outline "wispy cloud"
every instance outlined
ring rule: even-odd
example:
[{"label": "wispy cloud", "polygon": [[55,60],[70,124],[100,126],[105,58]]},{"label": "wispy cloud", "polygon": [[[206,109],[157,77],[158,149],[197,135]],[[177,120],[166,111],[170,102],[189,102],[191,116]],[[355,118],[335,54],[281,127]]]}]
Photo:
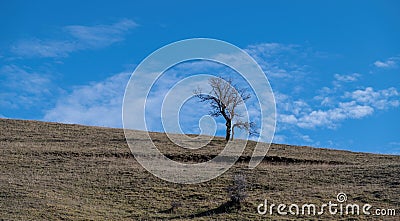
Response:
[{"label": "wispy cloud", "polygon": [[126,19],[121,21],[120,21],[111,25],[105,25],[87,26],[77,25],[67,26],[63,28],[66,32],[75,38],[80,41],[81,47],[85,48],[92,48],[105,47],[110,45],[116,42],[124,40],[125,34],[133,28],[137,27],[137,24],[131,20]]},{"label": "wispy cloud", "polygon": [[291,58],[298,56],[303,53],[300,46],[291,44],[289,45],[277,43],[263,43],[259,44],[250,45],[245,48],[245,51],[251,55],[258,63],[261,67],[266,73],[268,77],[272,78],[283,79],[288,79],[299,78],[303,76],[302,71],[305,67],[296,62]]},{"label": "wispy cloud", "polygon": [[34,39],[24,40],[20,41],[16,44],[11,47],[12,52],[19,56],[30,57],[66,57],[69,53],[80,49],[76,42],[65,41],[61,40],[42,40],[35,38]]},{"label": "wispy cloud", "polygon": [[[52,80],[52,76],[46,73],[39,73],[31,70],[27,67],[21,67],[14,65],[7,65],[0,68],[0,86],[2,89],[0,93],[0,108],[1,106],[13,109],[18,108],[30,108],[39,102],[50,100],[53,94],[57,89],[53,84]],[[46,105],[45,101],[42,105]]]},{"label": "wispy cloud", "polygon": [[277,55],[282,54],[282,52],[294,52],[300,46],[292,44],[287,45],[287,44],[276,43],[272,42],[273,43],[267,43],[255,44],[247,46],[245,50],[250,54],[255,55],[258,57],[268,58],[272,58]]},{"label": "wispy cloud", "polygon": [[88,85],[74,87],[73,91],[65,96],[60,97],[56,103],[55,107],[47,111],[43,119],[47,121],[53,121],[67,123],[76,123],[88,125],[115,127],[122,127],[121,113],[122,101],[126,84],[130,78],[130,73],[119,73],[100,82],[94,82]]},{"label": "wispy cloud", "polygon": [[80,50],[103,48],[108,46],[116,42],[122,41],[130,30],[138,26],[134,21],[125,19],[110,25],[98,25],[90,26],[76,25],[66,26],[61,29],[63,37],[56,39],[45,39],[45,40],[36,38],[26,39],[22,40],[11,46],[11,51],[19,56],[28,57],[66,57],[72,52]]},{"label": "wispy cloud", "polygon": [[394,57],[391,57],[386,60],[382,61],[378,60],[374,62],[374,65],[378,68],[386,68],[384,69],[394,68],[398,67],[398,63],[400,62],[400,57],[396,57],[398,56]]},{"label": "wispy cloud", "polygon": [[389,145],[398,146],[400,146],[400,142],[390,142]]},{"label": "wispy cloud", "polygon": [[334,77],[337,81],[346,82],[352,82],[357,81],[360,77],[361,75],[358,73],[355,73],[346,75],[335,74]]},{"label": "wispy cloud", "polygon": [[305,141],[310,143],[314,141],[309,137],[311,136],[308,135],[303,135],[301,138]]}]

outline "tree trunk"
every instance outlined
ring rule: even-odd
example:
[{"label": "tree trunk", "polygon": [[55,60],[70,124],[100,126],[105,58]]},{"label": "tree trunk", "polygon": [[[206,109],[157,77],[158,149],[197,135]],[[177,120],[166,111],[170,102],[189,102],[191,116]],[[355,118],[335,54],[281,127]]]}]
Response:
[{"label": "tree trunk", "polygon": [[231,135],[232,133],[231,137],[231,141],[235,140],[234,139],[235,130],[233,129],[235,129],[235,125],[232,126]]},{"label": "tree trunk", "polygon": [[229,141],[231,134],[231,129],[232,125],[231,124],[231,120],[227,120],[226,123],[226,141]]}]

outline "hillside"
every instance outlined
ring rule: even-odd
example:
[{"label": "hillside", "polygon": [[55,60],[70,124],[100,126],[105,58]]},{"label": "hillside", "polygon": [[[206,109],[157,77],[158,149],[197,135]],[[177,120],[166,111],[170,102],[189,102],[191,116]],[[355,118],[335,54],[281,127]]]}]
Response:
[{"label": "hillside", "polygon": [[[311,219],[383,219],[382,217],[362,215],[334,215],[326,213],[321,215],[278,215],[278,213],[261,215],[257,213],[257,206],[266,199],[273,204],[312,203],[318,205],[331,201],[336,202],[336,197],[339,192],[347,193],[347,203],[370,204],[375,208],[396,208],[396,216],[386,217],[384,219],[398,220],[400,213],[400,156],[371,154],[307,147],[273,144],[264,161],[254,170],[246,169],[248,159],[255,142],[250,142],[244,154],[232,169],[221,176],[208,182],[194,185],[188,185],[169,183],[154,176],[140,166],[130,152],[122,129],[114,129],[32,121],[0,119],[0,220],[53,220],[57,219],[72,220],[90,220],[191,219],[205,220],[214,219],[253,220],[306,218]],[[224,141],[216,137],[207,147],[193,151],[183,150],[173,145],[164,134],[152,133],[153,140],[162,147],[162,151],[170,158],[179,161],[199,162],[209,160],[222,149]],[[240,211],[227,211],[219,209],[228,200],[226,189],[232,182],[232,176],[239,172],[246,176],[248,197]],[[171,211],[171,204],[181,204],[176,210]],[[138,137],[144,132],[137,131]]]}]

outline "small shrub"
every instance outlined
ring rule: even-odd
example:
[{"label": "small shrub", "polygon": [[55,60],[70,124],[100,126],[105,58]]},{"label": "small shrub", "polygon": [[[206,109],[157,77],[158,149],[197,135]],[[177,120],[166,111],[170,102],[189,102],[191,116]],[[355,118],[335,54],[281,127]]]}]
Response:
[{"label": "small shrub", "polygon": [[239,209],[241,208],[242,202],[246,199],[247,195],[246,189],[247,185],[246,176],[242,174],[235,174],[233,177],[233,184],[227,188],[228,195],[230,199],[230,202]]},{"label": "small shrub", "polygon": [[178,208],[182,206],[182,203],[180,202],[175,201],[171,202],[171,210],[170,208],[171,212],[175,213]]}]

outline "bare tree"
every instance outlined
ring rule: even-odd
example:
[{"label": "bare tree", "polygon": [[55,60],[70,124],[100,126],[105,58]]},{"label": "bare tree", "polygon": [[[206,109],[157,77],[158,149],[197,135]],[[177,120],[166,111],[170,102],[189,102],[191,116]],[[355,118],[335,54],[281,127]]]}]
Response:
[{"label": "bare tree", "polygon": [[237,121],[232,125],[232,133],[231,140],[233,140],[235,131],[235,128],[243,129],[248,131],[250,135],[257,135],[258,133],[255,128],[256,124],[253,122],[245,122],[240,119],[239,120],[235,120]]},{"label": "bare tree", "polygon": [[203,94],[200,88],[194,91],[195,96],[200,99],[201,102],[205,102],[210,104],[211,108],[210,115],[214,117],[223,116],[225,120],[226,124],[226,141],[233,140],[234,132],[235,127],[242,129],[248,130],[251,134],[256,132],[253,129],[255,125],[253,122],[245,122],[240,119],[241,115],[238,113],[236,113],[236,108],[250,98],[250,94],[248,93],[246,88],[242,88],[237,86],[236,84],[232,84],[232,79],[227,79],[220,77],[213,77],[209,79],[209,85],[211,86],[211,90],[209,94]]}]

